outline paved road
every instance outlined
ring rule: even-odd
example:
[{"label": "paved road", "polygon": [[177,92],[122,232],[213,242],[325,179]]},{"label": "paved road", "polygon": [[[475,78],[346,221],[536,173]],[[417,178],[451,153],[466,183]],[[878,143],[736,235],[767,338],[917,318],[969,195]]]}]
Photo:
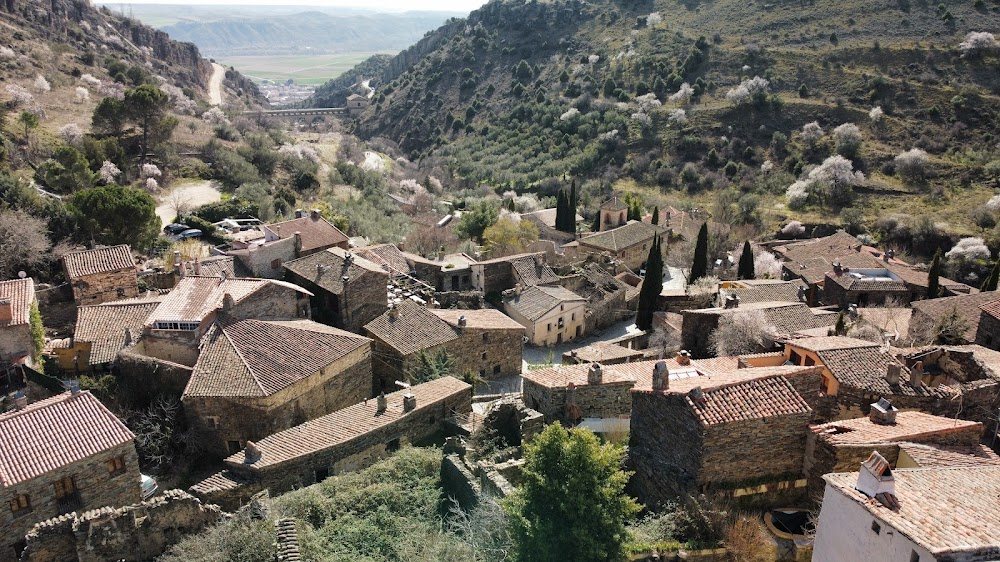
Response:
[{"label": "paved road", "polygon": [[213,69],[214,71],[209,83],[209,100],[211,105],[217,106],[222,104],[222,83],[225,76],[225,68],[221,65],[217,63],[212,63]]}]

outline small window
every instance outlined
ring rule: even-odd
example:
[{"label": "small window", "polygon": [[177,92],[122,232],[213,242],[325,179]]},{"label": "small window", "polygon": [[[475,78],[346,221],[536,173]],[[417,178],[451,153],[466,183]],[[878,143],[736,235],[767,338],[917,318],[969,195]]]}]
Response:
[{"label": "small window", "polygon": [[548,323],[547,326],[547,331],[551,332],[551,325],[552,327],[551,323]]},{"label": "small window", "polygon": [[915,551],[911,550],[910,561],[911,562],[920,562],[920,555]]},{"label": "small window", "polygon": [[871,530],[876,534],[880,534],[881,527],[879,523],[877,521],[873,521],[871,526]]},{"label": "small window", "polygon": [[813,366],[816,364],[815,359],[811,356],[806,356],[804,363],[805,366]]},{"label": "small window", "polygon": [[495,365],[493,368],[493,373],[496,374],[500,374],[501,370],[501,369],[500,365]]},{"label": "small window", "polygon": [[482,341],[485,342],[483,343],[488,342],[488,335],[487,333],[483,333],[482,336]]},{"label": "small window", "polygon": [[273,261],[272,259],[270,266],[272,270],[276,270],[281,268],[283,262],[279,259],[274,259]]},{"label": "small window", "polygon": [[125,462],[124,457],[120,456],[112,459],[106,462],[106,466],[111,477],[114,477],[125,473]]},{"label": "small window", "polygon": [[77,490],[75,484],[75,479],[71,476],[67,476],[55,482],[54,487],[56,499],[62,499],[75,494]]},{"label": "small window", "polygon": [[219,429],[219,418],[216,416],[206,416],[206,425],[213,429]]},{"label": "small window", "polygon": [[574,321],[575,321],[575,313],[572,313],[571,316],[571,320]]},{"label": "small window", "polygon": [[481,357],[483,361],[487,360],[487,352],[483,352],[481,356]]},{"label": "small window", "polygon": [[562,304],[560,304],[560,311],[563,311],[564,309],[564,305]]},{"label": "small window", "polygon": [[13,513],[15,518],[20,517],[30,512],[32,509],[29,496],[25,494],[21,494],[13,498],[9,503],[11,512]]}]

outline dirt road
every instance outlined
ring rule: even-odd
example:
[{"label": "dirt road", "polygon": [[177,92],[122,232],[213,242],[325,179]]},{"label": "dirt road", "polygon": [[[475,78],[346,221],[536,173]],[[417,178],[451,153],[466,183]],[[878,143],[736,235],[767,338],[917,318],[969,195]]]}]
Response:
[{"label": "dirt road", "polygon": [[202,205],[221,200],[221,195],[216,184],[211,181],[195,180],[178,184],[168,192],[161,194],[158,198],[158,205],[155,212],[164,226],[171,223],[177,214],[178,207],[188,211]]},{"label": "dirt road", "polygon": [[222,83],[225,76],[225,67],[217,63],[212,63],[213,69],[214,71],[209,83],[209,100],[211,105],[217,106],[222,104]]}]

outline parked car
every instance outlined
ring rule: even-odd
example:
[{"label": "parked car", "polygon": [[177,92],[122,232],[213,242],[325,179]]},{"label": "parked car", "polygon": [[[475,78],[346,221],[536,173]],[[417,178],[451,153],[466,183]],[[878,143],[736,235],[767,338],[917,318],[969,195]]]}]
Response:
[{"label": "parked car", "polygon": [[190,228],[177,234],[176,237],[178,240],[182,240],[192,238],[199,238],[203,236],[203,232],[199,229]]},{"label": "parked car", "polygon": [[170,235],[175,235],[191,228],[187,225],[179,223],[171,223],[164,227],[163,230],[164,233]]},{"label": "parked car", "polygon": [[150,476],[143,474],[140,475],[141,489],[141,497],[143,501],[155,495],[158,490],[158,482]]}]

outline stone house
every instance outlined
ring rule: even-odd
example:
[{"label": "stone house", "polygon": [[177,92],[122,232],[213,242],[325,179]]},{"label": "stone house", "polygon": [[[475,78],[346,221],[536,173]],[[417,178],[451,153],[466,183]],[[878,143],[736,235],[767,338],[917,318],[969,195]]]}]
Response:
[{"label": "stone house", "polygon": [[562,278],[560,282],[561,286],[587,299],[584,333],[588,334],[597,332],[622,320],[634,316],[634,311],[629,309],[626,300],[628,285],[612,276],[599,265],[592,263],[584,265],[577,273]]},{"label": "stone house", "polygon": [[36,354],[42,350],[37,349],[32,337],[31,320],[31,311],[36,302],[34,281],[30,278],[0,281],[0,365],[5,364],[15,365],[20,364],[34,365]]},{"label": "stone house", "polygon": [[359,256],[379,265],[392,277],[401,276],[409,276],[411,273],[410,265],[403,253],[398,247],[392,244],[381,244],[354,248],[353,251]]},{"label": "stone house", "polygon": [[744,303],[730,301],[732,305],[681,311],[683,318],[681,334],[682,346],[697,358],[707,357],[714,354],[711,345],[711,335],[718,328],[720,320],[726,316],[744,313],[761,314],[773,331],[772,336],[776,339],[805,329],[829,327],[836,323],[838,314],[826,310],[812,309],[804,302],[758,302]]},{"label": "stone house", "polygon": [[525,328],[528,342],[538,346],[548,346],[557,345],[567,341],[572,341],[585,335],[587,302],[585,298],[559,286],[533,286],[522,289],[518,286],[511,294],[504,296],[504,312]]},{"label": "stone house", "polygon": [[210,451],[221,457],[239,452],[246,443],[362,401],[370,396],[372,386],[371,341],[355,334],[307,320],[270,321],[246,319],[238,320],[220,316],[205,336],[200,354],[181,399],[190,426],[198,429]]},{"label": "stone house", "polygon": [[447,431],[448,420],[469,415],[471,411],[472,386],[452,377],[442,377],[345,408],[247,444],[244,452],[226,458],[227,469],[193,486],[190,491],[204,501],[224,506],[239,505],[240,501],[263,489],[269,489],[273,495],[322,481],[331,476],[364,468],[389,455],[407,443],[417,443]]},{"label": "stone house", "polygon": [[523,326],[495,310],[466,310],[452,309],[430,310],[410,300],[405,300],[365,326],[365,332],[373,341],[373,367],[375,374],[373,393],[390,391],[396,387],[396,381],[408,381],[421,353],[432,355],[443,351],[453,359],[455,374],[459,376],[469,371],[480,374],[483,378],[493,379],[520,373],[523,347]]},{"label": "stone house", "polygon": [[264,237],[246,244],[235,245],[226,253],[241,261],[243,266],[256,277],[277,279],[284,276],[283,263],[334,247],[348,249],[348,237],[335,226],[324,219],[318,209],[306,214],[297,209],[295,219],[261,226]]},{"label": "stone house", "polygon": [[[981,306],[1000,301],[1000,292],[991,291],[926,300],[910,303],[913,310],[909,327],[909,337],[919,343],[931,343],[935,340],[937,327],[952,314],[957,315],[957,323],[950,331],[950,339],[961,341],[949,341],[953,344],[966,344],[977,343],[979,324],[983,317]],[[983,335],[985,341],[989,325],[989,321]]]},{"label": "stone house", "polygon": [[845,311],[851,305],[862,307],[885,305],[896,305],[909,302],[911,297],[910,290],[902,280],[888,269],[861,269],[845,268],[838,264],[834,264],[833,271],[826,274],[823,286],[823,303],[828,306],[835,306]]},{"label": "stone house", "polygon": [[157,294],[151,297],[142,297],[111,302],[98,305],[83,306],[78,308],[72,347],[67,350],[68,358],[59,361],[63,369],[72,372],[104,372],[109,371],[119,352],[130,345],[141,333],[148,317],[162,301],[163,296]]},{"label": "stone house", "polygon": [[333,325],[360,334],[364,325],[385,312],[387,306],[389,274],[382,267],[347,250],[339,248],[330,248],[284,264],[290,281],[304,287],[314,294],[311,300],[312,315],[315,320]]},{"label": "stone house", "polygon": [[638,221],[632,221],[619,227],[582,237],[577,242],[576,251],[585,256],[608,256],[622,266],[636,272],[642,268],[647,260],[654,236],[660,236],[663,240],[661,247],[664,258],[668,251],[668,240],[669,230],[663,227]]},{"label": "stone house", "polygon": [[471,266],[473,288],[487,295],[497,296],[519,284],[523,287],[558,284],[561,280],[545,262],[545,255],[541,252],[515,255],[475,262]]},{"label": "stone house", "polygon": [[430,259],[406,252],[402,252],[414,277],[432,287],[437,291],[468,291],[474,288],[472,280],[472,264],[476,263],[475,259],[463,253],[450,254],[434,259]]},{"label": "stone house", "polygon": [[901,453],[901,444],[906,443],[947,447],[956,452],[965,451],[973,459],[989,462],[993,460],[978,446],[983,429],[981,423],[941,417],[915,411],[900,412],[887,400],[872,405],[869,417],[856,418],[811,426],[808,433],[804,469],[807,478],[810,497],[814,499],[820,498],[824,488],[823,476],[828,473],[849,471],[865,460],[873,450],[878,451],[895,469]]},{"label": "stone house", "polygon": [[357,94],[352,94],[346,99],[348,114],[353,117],[360,115],[369,104],[368,98]]},{"label": "stone house", "polygon": [[624,226],[627,222],[627,218],[628,206],[623,199],[620,199],[616,193],[612,197],[602,203],[599,208],[600,219],[599,226],[599,231],[602,232]]},{"label": "stone house", "polygon": [[1000,299],[980,305],[980,317],[976,332],[975,343],[984,347],[995,350],[1000,350]]},{"label": "stone house", "polygon": [[849,560],[908,560],[912,562],[971,562],[997,559],[1000,554],[1000,466],[968,467],[964,466],[905,469],[892,470],[878,452],[873,452],[857,471],[825,475],[826,489],[818,520],[812,560],[816,562],[837,562]]},{"label": "stone house", "polygon": [[[564,232],[557,229],[556,224],[557,208],[549,208],[531,212],[520,214],[522,220],[528,220],[537,226],[539,230],[539,239],[553,241],[559,243],[564,243],[576,239],[576,232]],[[574,223],[579,229],[579,225],[584,222],[584,218],[580,215],[576,214]]]},{"label": "stone house", "polygon": [[26,545],[25,536],[36,523],[71,512],[81,512],[105,506],[120,506],[138,502],[140,498],[140,475],[133,435],[124,424],[90,393],[76,389],[29,405],[24,397],[16,401],[14,410],[0,414],[0,500],[6,508],[0,515],[0,523],[4,531],[0,537],[0,562],[15,562]]},{"label": "stone house", "polygon": [[757,376],[754,369],[743,369],[711,377],[691,376],[671,379],[666,372],[652,377],[652,384],[633,388],[628,467],[635,472],[630,484],[640,501],[649,506],[659,506],[684,493],[702,493],[761,484],[792,485],[801,478],[808,426],[813,411],[785,376]]},{"label": "stone house", "polygon": [[741,305],[764,302],[805,302],[808,294],[808,288],[800,281],[785,281],[773,279],[763,279],[759,280],[745,280],[725,281],[720,284],[719,291],[719,302],[723,304],[728,296],[733,296],[738,298]]},{"label": "stone house", "polygon": [[63,256],[64,271],[73,291],[74,299],[77,305],[89,305],[139,296],[136,265],[131,249],[127,244],[68,253]]}]

